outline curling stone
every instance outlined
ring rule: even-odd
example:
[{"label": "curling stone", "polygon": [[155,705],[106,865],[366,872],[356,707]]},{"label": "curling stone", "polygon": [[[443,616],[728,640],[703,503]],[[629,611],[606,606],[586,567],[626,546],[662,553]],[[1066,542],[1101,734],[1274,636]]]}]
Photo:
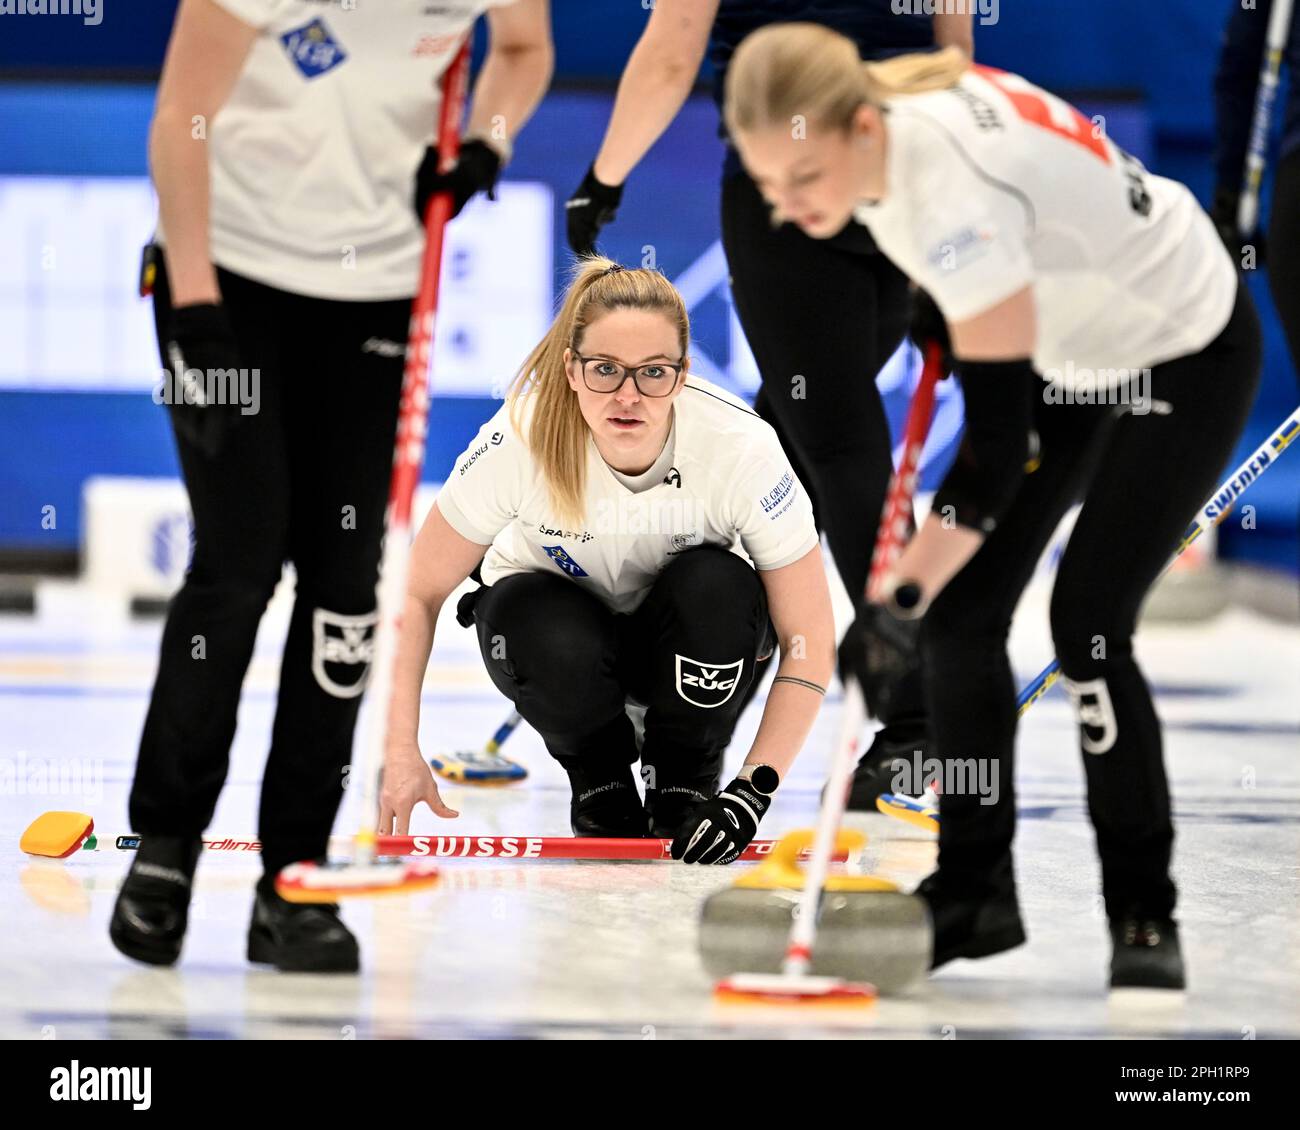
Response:
[{"label": "curling stone", "polygon": [[[932,930],[928,908],[922,899],[903,893],[890,881],[871,875],[831,875],[825,884],[812,955],[812,974],[874,984],[881,994],[901,993],[925,976],[931,959]],[[780,973],[805,876],[797,857],[813,843],[814,832],[810,829],[792,832],[780,840],[765,861],[728,888],[707,898],[701,913],[699,948],[705,969],[717,979],[740,973]],[[858,831],[843,829],[837,834],[836,849],[852,852],[862,849],[866,838]]]}]

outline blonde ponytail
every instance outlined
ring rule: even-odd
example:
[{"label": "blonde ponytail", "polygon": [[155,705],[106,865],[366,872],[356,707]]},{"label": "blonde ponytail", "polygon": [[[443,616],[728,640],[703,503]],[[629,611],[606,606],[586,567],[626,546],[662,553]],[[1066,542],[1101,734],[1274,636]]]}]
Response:
[{"label": "blonde ponytail", "polygon": [[684,302],[670,282],[656,269],[626,269],[609,259],[593,255],[579,260],[552,326],[521,367],[508,392],[512,425],[522,434],[524,405],[533,409],[525,438],[547,485],[557,519],[567,525],[579,526],[585,519],[585,471],[589,429],[581,413],[578,396],[568,383],[564,361],[565,349],[579,352],[584,332],[601,314],[618,309],[658,310],[676,326],[682,355],[686,356],[690,338],[689,321]]},{"label": "blonde ponytail", "polygon": [[924,93],[951,87],[970,66],[970,59],[960,47],[949,46],[937,51],[902,55],[881,61],[861,63],[867,98],[875,106],[892,97]]},{"label": "blonde ponytail", "polygon": [[953,85],[971,64],[962,50],[952,46],[931,53],[903,55],[879,62],[863,63],[852,40],[822,25],[810,23],[779,23],[766,26],[747,37],[736,50],[727,72],[724,111],[727,128],[733,135],[776,126],[787,128],[800,119],[828,128],[847,129],[859,107],[865,103],[880,106],[889,98],[941,89]]}]

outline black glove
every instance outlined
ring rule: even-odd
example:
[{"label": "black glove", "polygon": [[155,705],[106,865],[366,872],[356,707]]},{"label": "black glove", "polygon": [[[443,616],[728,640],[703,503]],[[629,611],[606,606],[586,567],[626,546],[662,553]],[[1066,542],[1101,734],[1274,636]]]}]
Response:
[{"label": "black glove", "polygon": [[595,179],[594,166],[588,171],[580,185],[566,202],[567,234],[569,244],[574,253],[580,256],[587,256],[595,253],[595,242],[603,226],[615,219],[623,191],[623,185],[613,186],[606,185]]},{"label": "black glove", "polygon": [[728,864],[734,861],[753,839],[757,832],[759,822],[772,803],[771,796],[760,793],[747,780],[737,777],[719,794],[691,809],[671,845],[671,858],[689,863]]},{"label": "black glove", "polygon": [[1240,197],[1240,191],[1222,186],[1216,189],[1211,209],[1209,214],[1221,239],[1238,269],[1242,267],[1246,247],[1253,247],[1256,268],[1264,265],[1266,254],[1265,236],[1262,230],[1244,235],[1238,231],[1237,220]]},{"label": "black glove", "polygon": [[237,379],[215,379],[210,376],[217,371],[237,372],[240,366],[239,351],[234,332],[224,307],[217,304],[197,304],[172,309],[165,344],[166,361],[171,374],[168,399],[176,432],[210,458],[217,455],[241,409],[238,396],[243,383]]},{"label": "black glove", "polygon": [[445,174],[438,172],[439,158],[436,147],[428,147],[416,175],[414,204],[418,220],[423,224],[430,199],[438,192],[449,191],[453,200],[451,218],[457,216],[471,197],[481,191],[485,191],[490,199],[495,200],[495,188],[502,162],[500,154],[481,139],[470,139],[461,145],[456,163]]},{"label": "black glove", "polygon": [[903,680],[918,665],[920,619],[901,620],[882,604],[864,604],[859,605],[856,617],[840,644],[839,663],[841,679],[856,678],[860,684],[870,716],[879,719],[886,717]]},{"label": "black glove", "polygon": [[929,293],[918,287],[912,289],[908,335],[917,347],[924,351],[928,342],[933,341],[939,345],[943,356],[943,367],[945,375],[953,369],[952,347],[946,319]]}]

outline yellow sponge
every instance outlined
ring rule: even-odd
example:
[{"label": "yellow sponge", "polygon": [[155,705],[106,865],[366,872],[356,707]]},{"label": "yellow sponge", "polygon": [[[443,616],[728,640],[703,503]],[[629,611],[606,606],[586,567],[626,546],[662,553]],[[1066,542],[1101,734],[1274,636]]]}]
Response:
[{"label": "yellow sponge", "polygon": [[55,811],[45,813],[32,822],[20,837],[20,849],[27,854],[52,858],[65,858],[79,850],[94,826],[93,819],[87,814],[74,812]]}]

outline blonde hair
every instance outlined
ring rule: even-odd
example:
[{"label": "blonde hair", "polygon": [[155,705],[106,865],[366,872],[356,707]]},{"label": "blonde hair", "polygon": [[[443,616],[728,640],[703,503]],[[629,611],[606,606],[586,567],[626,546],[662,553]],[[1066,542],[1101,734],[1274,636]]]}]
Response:
[{"label": "blonde hair", "polygon": [[676,328],[682,356],[686,355],[690,339],[689,320],[682,297],[658,270],[624,268],[608,258],[593,255],[579,260],[552,327],[522,365],[509,390],[510,417],[516,431],[520,431],[525,399],[533,409],[525,439],[546,483],[558,518],[565,523],[580,523],[585,518],[586,450],[589,429],[580,411],[578,397],[567,381],[564,358],[566,348],[578,353],[585,330],[603,314],[619,309],[661,311]]},{"label": "blonde hair", "polygon": [[970,58],[957,46],[933,52],[902,55],[878,62],[863,62],[852,40],[820,24],[795,22],[768,25],[745,38],[731,60],[726,77],[724,115],[728,131],[734,134],[778,126],[788,127],[798,117],[828,128],[847,129],[861,104],[880,106],[889,98],[951,87],[970,65]]}]

